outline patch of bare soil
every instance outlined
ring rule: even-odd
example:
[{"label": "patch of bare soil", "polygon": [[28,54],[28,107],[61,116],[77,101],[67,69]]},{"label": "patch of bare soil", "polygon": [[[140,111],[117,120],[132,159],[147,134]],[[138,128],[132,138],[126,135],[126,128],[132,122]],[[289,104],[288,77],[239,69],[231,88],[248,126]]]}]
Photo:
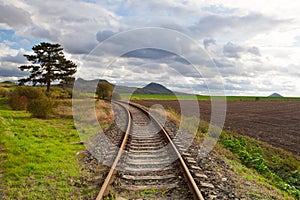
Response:
[{"label": "patch of bare soil", "polygon": [[[226,130],[237,132],[268,143],[276,147],[279,147],[291,152],[296,155],[300,156],[300,101],[228,101],[227,104],[226,118],[224,128]],[[180,114],[180,106],[177,100],[135,100],[133,101],[148,107],[155,104],[159,104],[163,106],[174,110]],[[206,121],[210,121],[211,109],[211,101],[199,101],[200,113],[200,118]],[[187,111],[194,108],[189,107],[188,99],[187,101],[182,101]]]}]

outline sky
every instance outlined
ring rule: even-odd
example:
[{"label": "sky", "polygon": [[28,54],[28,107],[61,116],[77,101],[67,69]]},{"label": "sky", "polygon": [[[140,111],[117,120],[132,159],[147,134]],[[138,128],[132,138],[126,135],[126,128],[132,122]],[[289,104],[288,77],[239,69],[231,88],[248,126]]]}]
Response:
[{"label": "sky", "polygon": [[[266,96],[276,92],[284,96],[300,96],[300,14],[300,2],[289,0],[187,0],[153,0],[149,1],[129,0],[71,0],[57,1],[25,0],[21,1],[15,0],[6,1],[0,0],[0,81],[11,80],[15,81],[29,74],[18,69],[20,65],[28,63],[22,54],[32,54],[31,47],[42,42],[61,43],[67,58],[73,60],[79,67],[78,73],[74,76],[89,79],[106,79],[113,83],[134,86],[143,86],[151,82],[158,82],[175,91],[190,92],[209,95],[214,89],[214,85],[223,84],[225,95],[235,95]],[[121,55],[116,55],[121,49],[128,49]],[[209,68],[213,68],[216,75],[212,77]],[[106,47],[105,52],[99,53],[99,49]],[[183,43],[184,39],[190,38]]]}]

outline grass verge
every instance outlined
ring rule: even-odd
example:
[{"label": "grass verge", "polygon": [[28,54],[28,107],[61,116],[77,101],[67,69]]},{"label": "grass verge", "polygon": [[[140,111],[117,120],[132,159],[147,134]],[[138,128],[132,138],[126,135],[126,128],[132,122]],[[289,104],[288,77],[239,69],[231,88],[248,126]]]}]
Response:
[{"label": "grass verge", "polygon": [[[293,199],[291,198],[300,199],[300,162],[299,158],[288,152],[282,149],[274,147],[268,144],[246,136],[243,136],[237,133],[228,133],[223,131],[214,150],[218,157],[222,159],[236,172],[247,180],[252,183],[247,185],[239,184],[242,193],[246,192],[247,198],[261,199],[265,199],[265,195],[277,199]],[[208,129],[208,123],[198,119],[199,126],[197,135],[194,139],[200,144],[202,144],[203,138],[206,134]],[[173,110],[168,110],[168,119],[178,124],[179,124],[181,116]],[[194,121],[197,119],[187,118],[190,121]],[[184,126],[189,130],[189,126]]]},{"label": "grass verge", "polygon": [[223,133],[219,141],[224,147],[226,149],[232,152],[240,161],[243,165],[247,167],[255,170],[258,174],[262,175],[269,184],[276,187],[281,190],[296,198],[296,199],[300,199],[300,161],[296,159],[293,155],[286,152],[280,149],[275,148],[263,143],[247,137],[243,136],[235,136]]},{"label": "grass verge", "polygon": [[73,123],[72,119],[57,119],[45,120],[30,118],[30,114],[23,111],[12,111],[8,106],[7,99],[0,98],[0,144],[1,148],[0,159],[0,167],[2,175],[1,186],[4,191],[4,199],[81,199],[89,194],[80,180],[83,173],[89,173],[83,170],[78,160],[80,155],[77,153],[81,151],[85,148],[80,145],[75,145],[71,143],[80,141],[79,137]]}]

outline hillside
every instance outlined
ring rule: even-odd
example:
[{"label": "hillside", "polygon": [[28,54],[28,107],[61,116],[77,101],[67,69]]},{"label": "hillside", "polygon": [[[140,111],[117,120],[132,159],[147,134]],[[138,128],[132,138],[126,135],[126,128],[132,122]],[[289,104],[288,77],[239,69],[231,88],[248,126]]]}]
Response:
[{"label": "hillside", "polygon": [[277,93],[274,93],[268,96],[269,97],[283,97],[283,96]]},{"label": "hillside", "polygon": [[[130,94],[134,93],[135,94],[153,94],[170,95],[174,95],[174,93],[163,85],[157,83],[151,82],[151,83],[142,88],[132,87],[126,86],[116,85],[109,83],[114,86],[115,86],[115,91],[122,94]],[[106,80],[100,79],[101,80],[94,79],[96,80],[85,80],[81,78],[78,78],[76,81],[75,88],[76,86],[76,90],[80,90],[88,92],[96,92],[93,90],[99,82],[106,82],[110,83]]]},{"label": "hillside", "polygon": [[162,85],[157,83],[151,82],[151,83],[142,88],[138,88],[134,93],[135,94],[157,94],[170,95],[174,95],[174,93],[170,90],[166,88],[166,87]]},{"label": "hillside", "polygon": [[79,78],[76,80],[76,84],[74,85],[74,89],[76,90],[88,92],[95,92],[97,84],[99,83],[97,82],[108,82],[108,81],[100,79],[101,80],[96,79],[92,80],[85,80],[81,78]]}]

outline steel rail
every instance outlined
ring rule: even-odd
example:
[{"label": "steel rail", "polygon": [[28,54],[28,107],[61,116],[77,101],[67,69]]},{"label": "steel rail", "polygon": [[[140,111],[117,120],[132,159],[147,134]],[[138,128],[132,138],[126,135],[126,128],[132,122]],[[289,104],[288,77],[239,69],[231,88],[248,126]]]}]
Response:
[{"label": "steel rail", "polygon": [[103,184],[102,185],[100,190],[97,196],[96,200],[102,200],[107,191],[108,187],[112,181],[113,180],[113,176],[115,172],[116,167],[122,155],[126,145],[131,127],[131,118],[129,110],[123,105],[117,102],[113,102],[123,107],[126,110],[128,119],[127,124],[128,124],[123,140],[117,155],[113,164]]},{"label": "steel rail", "polygon": [[[139,109],[151,117],[154,121],[160,128],[164,134],[164,135],[172,147],[177,156],[179,160],[180,165],[184,173],[184,175],[187,181],[188,181],[188,185],[190,189],[193,193],[195,199],[201,200],[205,200],[204,199],[200,191],[185,162],[177,148],[170,137],[167,132],[164,128],[153,115],[152,115],[145,109],[134,103],[129,103],[129,105],[133,106]],[[117,102],[114,102],[121,106],[127,111],[128,119],[128,124],[122,143],[118,153],[112,166],[100,190],[96,199],[97,200],[101,200],[104,196],[107,189],[113,178],[114,172],[115,174],[115,169],[118,163],[125,148],[128,138],[131,127],[131,118],[129,110],[122,104]],[[122,103],[126,103],[128,102],[124,102]]]},{"label": "steel rail", "polygon": [[157,120],[154,116],[145,109],[136,104],[132,103],[129,104],[141,110],[142,110],[150,116],[160,128],[163,131],[164,135],[165,136],[175,152],[179,160],[181,167],[183,170],[185,177],[188,181],[189,188],[191,189],[195,198],[196,199],[200,200],[204,200],[204,198],[189,170],[185,162],[180,153],[175,145],[167,132],[164,128]]}]

